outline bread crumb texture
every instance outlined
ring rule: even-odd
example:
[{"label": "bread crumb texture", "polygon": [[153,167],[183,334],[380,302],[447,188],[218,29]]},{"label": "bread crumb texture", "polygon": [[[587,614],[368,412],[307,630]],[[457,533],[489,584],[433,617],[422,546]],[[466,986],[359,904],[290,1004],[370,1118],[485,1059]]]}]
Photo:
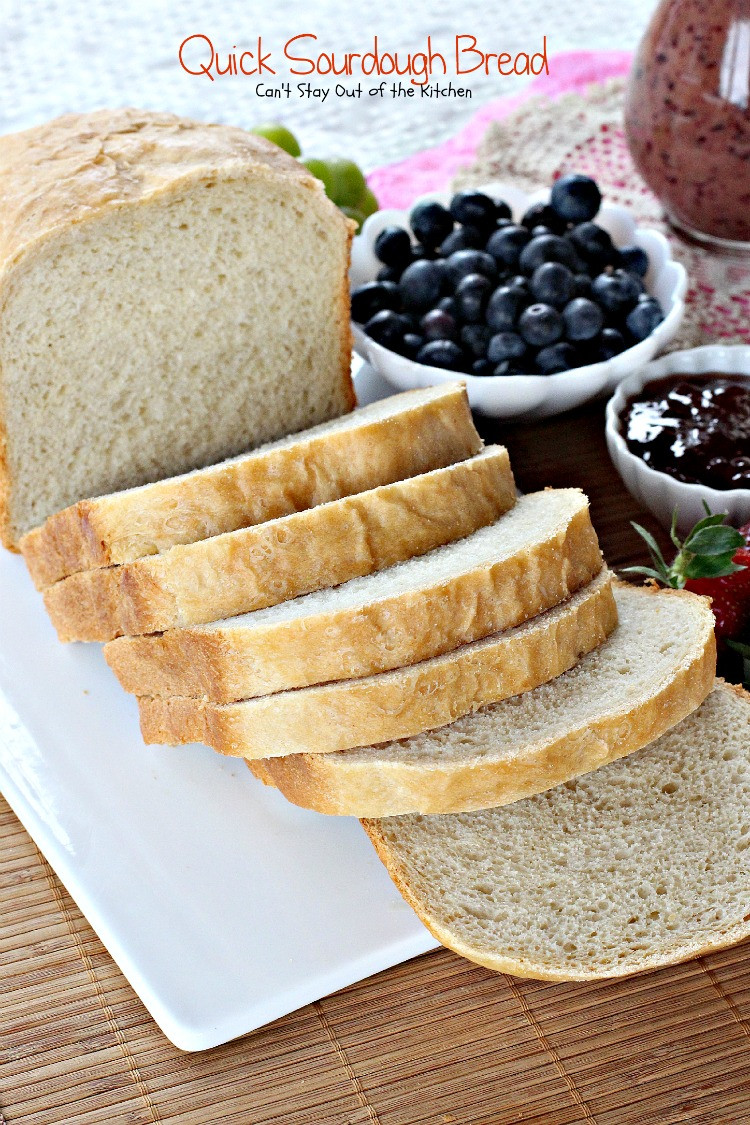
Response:
[{"label": "bread crumb texture", "polygon": [[496,810],[440,816],[409,815],[366,824],[398,884],[440,940],[472,959],[504,971],[552,979],[573,979],[626,974],[674,962],[738,941],[750,932],[750,696],[719,683],[700,708],[645,749],[542,794]]},{"label": "bread crumb texture", "polygon": [[0,141],[2,216],[0,220],[0,384],[7,506],[3,536],[12,541],[70,503],[210,464],[274,438],[339,415],[351,407],[347,273],[350,226],[304,169],[273,146],[238,129],[204,125],[165,115],[123,110],[68,117]]}]

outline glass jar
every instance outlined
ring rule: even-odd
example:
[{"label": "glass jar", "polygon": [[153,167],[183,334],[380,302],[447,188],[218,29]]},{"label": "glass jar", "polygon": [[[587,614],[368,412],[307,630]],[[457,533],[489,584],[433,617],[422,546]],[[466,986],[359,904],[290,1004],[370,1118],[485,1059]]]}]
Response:
[{"label": "glass jar", "polygon": [[750,0],[662,0],[641,42],[630,77],[626,98],[625,129],[633,160],[644,179],[663,204],[670,221],[687,235],[715,246],[750,250]]}]

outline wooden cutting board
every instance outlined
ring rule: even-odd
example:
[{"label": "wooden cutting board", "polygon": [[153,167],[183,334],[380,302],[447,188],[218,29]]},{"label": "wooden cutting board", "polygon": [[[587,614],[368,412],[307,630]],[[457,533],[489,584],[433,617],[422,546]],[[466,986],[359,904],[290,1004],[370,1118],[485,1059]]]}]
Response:
[{"label": "wooden cutting board", "polygon": [[[670,969],[615,983],[564,985],[515,980],[475,967],[444,950],[429,954],[335,994],[245,1038],[200,1055],[183,1055],[165,1040],[5,803],[0,804],[0,1125],[145,1125],[164,1122],[192,1125],[544,1125],[668,1125],[679,1122],[726,1125],[750,1122],[750,943]],[[603,438],[603,410],[599,405],[545,423],[503,428],[484,425],[484,438],[507,443],[521,489],[578,485],[590,494],[594,521],[610,566],[618,567],[643,558],[640,541],[628,524],[634,517],[657,530],[624,489],[609,460]]]}]

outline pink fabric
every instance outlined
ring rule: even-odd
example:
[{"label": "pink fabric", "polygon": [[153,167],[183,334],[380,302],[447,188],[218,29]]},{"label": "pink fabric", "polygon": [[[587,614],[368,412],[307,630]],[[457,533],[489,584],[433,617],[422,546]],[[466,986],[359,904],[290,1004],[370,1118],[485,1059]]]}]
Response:
[{"label": "pink fabric", "polygon": [[472,161],[478,145],[490,123],[509,115],[533,95],[545,94],[553,98],[569,92],[582,92],[591,83],[626,74],[633,58],[629,52],[617,51],[599,52],[578,51],[558,54],[549,60],[550,74],[537,77],[518,94],[508,95],[486,105],[474,116],[460,133],[438,146],[416,154],[396,163],[374,170],[367,179],[382,208],[405,208],[422,193],[444,189],[458,170]]}]

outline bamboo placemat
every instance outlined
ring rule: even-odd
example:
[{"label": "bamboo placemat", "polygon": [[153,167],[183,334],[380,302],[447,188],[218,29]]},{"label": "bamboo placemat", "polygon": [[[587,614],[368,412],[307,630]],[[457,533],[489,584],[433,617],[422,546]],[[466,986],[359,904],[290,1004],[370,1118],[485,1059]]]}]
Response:
[{"label": "bamboo placemat", "polygon": [[[720,1125],[750,1122],[750,944],[627,981],[573,986],[514,980],[473,966],[444,950],[429,954],[322,1000],[232,1044],[198,1055],[181,1054],[164,1038],[4,802],[0,804],[0,1125],[152,1125],[163,1122],[197,1125],[555,1125],[668,1125],[685,1122]],[[593,516],[608,561],[616,567],[641,557],[639,542],[628,521],[638,517],[655,529],[624,489],[609,460],[603,440],[602,408],[598,406],[547,422],[504,429],[485,426],[484,438],[508,444],[521,488],[579,485],[591,495]]]}]

